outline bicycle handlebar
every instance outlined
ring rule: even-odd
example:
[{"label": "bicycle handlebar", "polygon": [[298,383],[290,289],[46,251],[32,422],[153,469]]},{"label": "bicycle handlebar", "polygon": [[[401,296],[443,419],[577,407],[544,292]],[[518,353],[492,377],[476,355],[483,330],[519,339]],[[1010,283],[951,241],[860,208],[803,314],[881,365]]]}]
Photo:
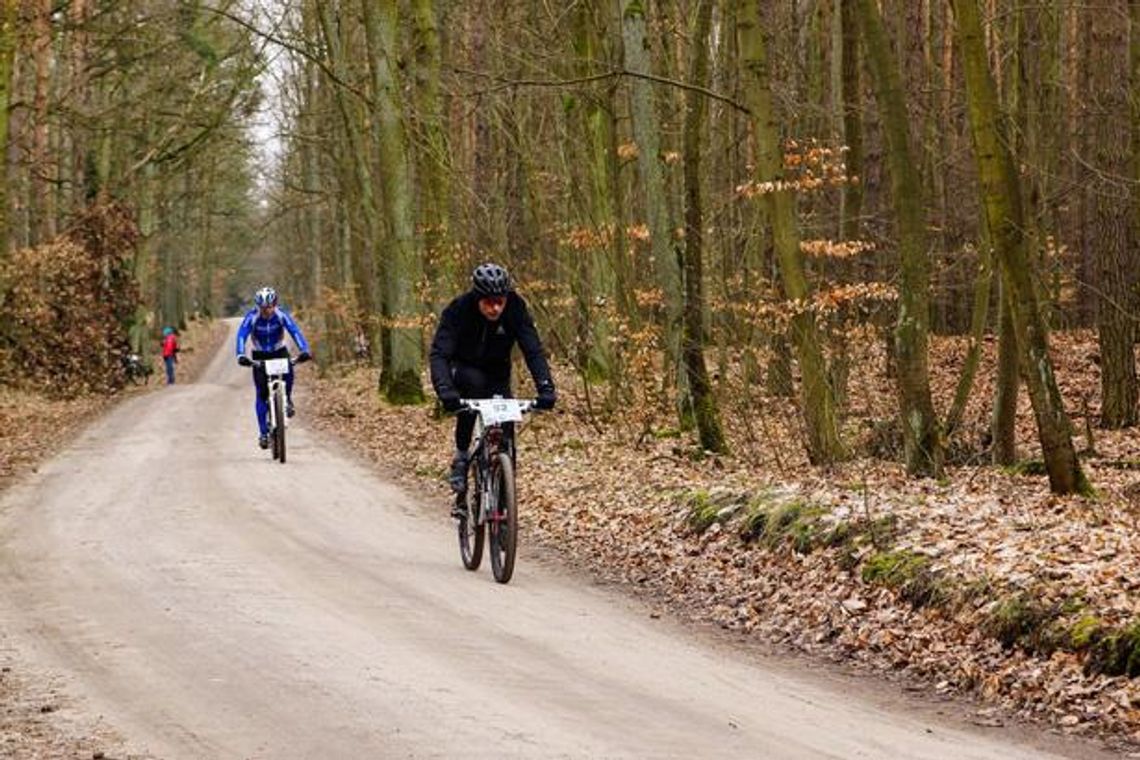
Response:
[{"label": "bicycle handlebar", "polygon": [[503,401],[520,402],[519,410],[523,413],[528,413],[534,411],[539,411],[537,404],[537,399],[519,399],[515,398],[507,399],[498,398],[468,399],[461,398],[459,401],[461,405],[459,411],[468,411],[477,410],[478,403],[483,402]]},{"label": "bicycle handlebar", "polygon": [[[260,367],[264,367],[266,360],[259,360],[250,358],[243,355],[238,357],[238,362],[252,369]],[[280,358],[289,360],[290,367],[292,367],[310,360],[310,358],[305,358],[289,356]],[[249,363],[245,364],[240,361],[244,358],[249,358]]]}]

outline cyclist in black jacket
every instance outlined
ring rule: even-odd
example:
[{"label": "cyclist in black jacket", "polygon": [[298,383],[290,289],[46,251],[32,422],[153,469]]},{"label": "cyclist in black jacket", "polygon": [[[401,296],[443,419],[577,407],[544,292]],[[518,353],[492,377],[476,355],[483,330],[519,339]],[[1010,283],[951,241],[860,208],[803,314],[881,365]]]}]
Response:
[{"label": "cyclist in black jacket", "polygon": [[433,387],[444,409],[450,412],[458,412],[455,433],[456,450],[452,463],[450,483],[457,495],[465,490],[468,449],[476,420],[474,412],[460,411],[460,398],[511,397],[511,351],[516,342],[520,347],[537,391],[537,408],[552,409],[556,400],[556,392],[542,344],[525,302],[514,290],[507,270],[499,265],[486,262],[473,269],[471,290],[457,297],[443,311],[430,348],[430,368]]}]

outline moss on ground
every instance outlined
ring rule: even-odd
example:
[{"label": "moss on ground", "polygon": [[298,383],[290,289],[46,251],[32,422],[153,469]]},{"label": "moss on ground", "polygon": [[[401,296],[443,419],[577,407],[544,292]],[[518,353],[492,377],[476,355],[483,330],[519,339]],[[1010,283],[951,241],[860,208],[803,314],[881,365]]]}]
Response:
[{"label": "moss on ground", "polygon": [[862,572],[863,582],[895,589],[900,597],[916,608],[928,606],[940,606],[952,598],[952,589],[949,582],[933,570],[929,558],[909,550],[895,550],[875,553],[865,562]]},{"label": "moss on ground", "polygon": [[1086,671],[1092,673],[1101,673],[1112,676],[1125,676],[1132,678],[1140,675],[1140,619],[1128,625],[1110,632],[1100,629],[1091,636],[1089,654],[1085,666]]}]

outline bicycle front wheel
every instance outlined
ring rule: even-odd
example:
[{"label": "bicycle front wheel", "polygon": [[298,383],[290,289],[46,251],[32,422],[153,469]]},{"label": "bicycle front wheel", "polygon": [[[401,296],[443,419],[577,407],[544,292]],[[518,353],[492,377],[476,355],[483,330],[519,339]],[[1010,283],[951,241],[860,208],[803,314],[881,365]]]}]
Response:
[{"label": "bicycle front wheel", "polygon": [[273,434],[273,445],[275,456],[283,465],[286,460],[286,452],[285,431],[286,431],[283,396],[283,393],[276,393],[273,399],[275,423]]},{"label": "bicycle front wheel", "polygon": [[474,571],[480,566],[483,554],[485,530],[483,524],[478,522],[479,509],[480,487],[476,473],[478,456],[472,456],[468,465],[466,479],[466,489],[462,495],[457,495],[456,499],[462,499],[466,508],[464,517],[459,519],[457,529],[462,562],[467,570]]},{"label": "bicycle front wheel", "polygon": [[511,579],[515,562],[517,546],[518,522],[514,471],[512,460],[508,454],[500,452],[492,477],[497,479],[496,488],[492,490],[497,494],[496,502],[489,511],[490,555],[493,574],[496,581],[505,584]]}]

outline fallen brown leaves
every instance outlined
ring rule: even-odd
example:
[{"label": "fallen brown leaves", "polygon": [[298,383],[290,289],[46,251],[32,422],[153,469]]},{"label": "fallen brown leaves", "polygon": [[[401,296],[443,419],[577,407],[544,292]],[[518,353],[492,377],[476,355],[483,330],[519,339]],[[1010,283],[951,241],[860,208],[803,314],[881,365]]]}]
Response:
[{"label": "fallen brown leaves", "polygon": [[[661,428],[659,438],[617,421],[594,425],[579,394],[565,393],[558,412],[533,418],[520,438],[519,488],[524,541],[553,547],[575,564],[663,599],[685,617],[760,636],[801,651],[920,681],[937,693],[971,694],[991,705],[979,713],[988,722],[1005,713],[1042,721],[1068,732],[1089,732],[1140,742],[1140,679],[1086,673],[1088,650],[1072,644],[1073,631],[1115,630],[1140,619],[1140,472],[1130,466],[1140,460],[1135,431],[1095,431],[1098,456],[1083,462],[1101,497],[1095,500],[1052,497],[1044,477],[1013,474],[979,464],[951,468],[946,481],[908,480],[898,464],[864,457],[823,472],[805,464],[794,403],[733,392],[725,413],[736,456],[705,457],[691,443]],[[444,521],[448,496],[442,483],[452,446],[450,420],[435,420],[427,407],[392,408],[378,401],[373,371],[360,369],[318,381],[312,391],[319,425],[343,437],[404,481],[434,488]],[[1057,336],[1058,373],[1070,410],[1094,409],[1098,386],[1091,335]],[[853,372],[847,436],[867,443],[866,432],[893,415],[894,388],[880,371]],[[966,345],[960,340],[939,340],[935,348],[936,396],[949,400]],[[971,437],[986,427],[994,346],[988,346],[963,430]],[[868,568],[884,559],[909,558],[930,581],[917,592],[878,579]],[[1035,452],[1031,412],[1022,393],[1018,443]],[[763,509],[766,521],[787,520],[783,528],[748,532],[745,523]],[[694,503],[712,504],[706,529],[694,529]],[[1038,615],[1039,629],[1021,629],[1023,607]],[[873,347],[855,361],[881,368]],[[1063,629],[1063,641],[1042,635]],[[568,376],[560,387],[576,387]]]}]

